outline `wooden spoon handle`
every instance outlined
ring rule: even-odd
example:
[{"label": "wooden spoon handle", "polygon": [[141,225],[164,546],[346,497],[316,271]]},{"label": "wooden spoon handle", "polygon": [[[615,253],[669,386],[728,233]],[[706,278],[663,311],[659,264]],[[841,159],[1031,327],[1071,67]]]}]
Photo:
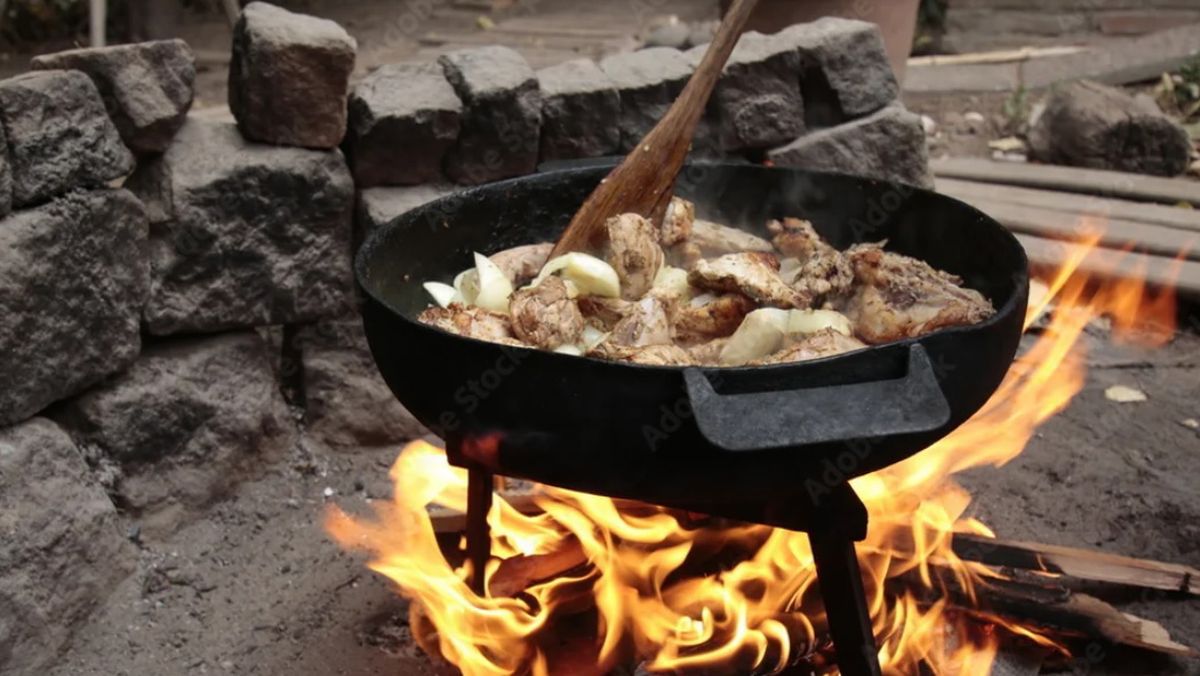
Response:
[{"label": "wooden spoon handle", "polygon": [[552,250],[551,258],[572,251],[599,248],[606,235],[604,226],[606,219],[621,213],[638,213],[656,223],[660,222],[673,194],[676,178],[686,158],[695,130],[713,90],[758,0],[734,0],[698,66],[680,95],[657,124],[601,183],[583,204]]}]

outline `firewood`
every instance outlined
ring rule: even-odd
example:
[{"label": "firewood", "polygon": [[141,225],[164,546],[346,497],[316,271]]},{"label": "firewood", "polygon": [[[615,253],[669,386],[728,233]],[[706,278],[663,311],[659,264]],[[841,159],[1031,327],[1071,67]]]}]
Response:
[{"label": "firewood", "polygon": [[1200,570],[1189,566],[1128,557],[1081,549],[1035,543],[992,539],[962,534],[957,534],[953,542],[954,552],[963,559],[990,565],[1053,573],[1082,581],[1106,583],[1128,587],[1178,592],[1200,597]]},{"label": "firewood", "polygon": [[[435,533],[452,533],[466,531],[466,514],[459,511],[439,506],[430,506],[427,510],[434,528]],[[526,514],[535,514],[541,511],[534,501],[537,493],[526,491],[511,491],[501,490],[498,495],[519,512]]]},{"label": "firewood", "polygon": [[548,554],[512,557],[501,561],[500,566],[489,582],[489,592],[492,597],[512,597],[536,584],[566,575],[571,571],[587,563],[587,558],[578,540],[572,538],[562,542],[560,548]]}]

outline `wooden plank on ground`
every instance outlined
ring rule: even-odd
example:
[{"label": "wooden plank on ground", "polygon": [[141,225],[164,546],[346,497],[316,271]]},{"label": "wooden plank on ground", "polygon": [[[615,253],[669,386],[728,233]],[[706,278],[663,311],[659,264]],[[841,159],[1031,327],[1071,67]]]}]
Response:
[{"label": "wooden plank on ground", "polygon": [[969,203],[974,199],[1006,202],[1082,215],[1091,215],[1157,225],[1200,233],[1200,210],[1160,204],[1152,204],[1080,194],[946,178],[937,180],[938,191]]},{"label": "wooden plank on ground", "polygon": [[1002,162],[976,158],[939,158],[931,161],[931,167],[937,177],[941,177],[1054,190],[1167,204],[1189,203],[1200,207],[1200,182],[1182,178],[1172,179],[1101,170],[1025,163]]},{"label": "wooden plank on ground", "polygon": [[[1091,250],[1080,264],[1079,270],[1103,279],[1142,278],[1149,285],[1155,287],[1175,287],[1180,297],[1200,299],[1200,262],[1185,260],[1179,261],[1166,257],[1099,248]],[[1017,238],[1024,248],[1033,268],[1040,270],[1055,270],[1069,258],[1070,243],[1022,234],[1016,234]]]},{"label": "wooden plank on ground", "polygon": [[1178,592],[1200,597],[1200,570],[1189,566],[1123,556],[1096,551],[1044,544],[986,538],[965,534],[956,534],[953,541],[953,550],[962,559],[996,566],[1048,572],[1082,581],[1107,583],[1129,587]]},{"label": "wooden plank on ground", "polygon": [[1101,233],[1099,241],[1102,246],[1112,249],[1123,249],[1172,258],[1180,255],[1190,260],[1200,261],[1200,233],[1118,219],[1087,219],[1078,214],[986,199],[972,198],[966,201],[994,218],[1014,232],[1061,240],[1078,241],[1094,231]]}]

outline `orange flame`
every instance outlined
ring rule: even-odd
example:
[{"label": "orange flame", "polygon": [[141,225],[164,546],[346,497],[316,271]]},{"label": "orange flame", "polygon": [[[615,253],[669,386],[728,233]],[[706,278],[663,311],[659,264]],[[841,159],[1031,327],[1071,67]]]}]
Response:
[{"label": "orange flame", "polygon": [[[356,519],[333,507],[327,517],[328,530],[344,547],[371,552],[370,568],[392,580],[436,631],[436,651],[465,674],[553,674],[556,661],[541,639],[558,618],[594,606],[597,674],[625,659],[655,673],[774,673],[819,650],[824,628],[812,555],[806,535],[754,525],[712,525],[691,529],[668,511],[546,486],[536,500],[542,514],[524,515],[498,495],[490,516],[494,558],[486,571],[490,586],[502,559],[553,552],[574,540],[589,563],[583,572],[530,585],[515,598],[474,594],[465,582],[468,567],[451,568],[439,547],[427,509],[431,505],[466,511],[466,471],[450,467],[442,450],[420,441],[404,448],[391,470],[396,495],[390,503],[377,503],[375,520]],[[960,560],[950,548],[954,532],[993,536],[984,524],[965,516],[971,497],[949,477],[968,468],[1007,463],[1021,452],[1039,424],[1065,408],[1084,383],[1082,332],[1090,321],[1108,315],[1115,335],[1160,345],[1174,333],[1174,298],[1169,290],[1154,295],[1138,280],[1100,283],[1077,269],[1099,237],[1075,246],[1068,262],[1045,280],[1046,294],[1030,301],[1027,327],[1051,304],[1056,308],[1037,342],[1016,361],[994,396],[971,420],[937,443],[905,461],[851,482],[870,512],[869,537],[857,546],[881,660],[887,673],[918,673],[920,666],[936,674],[987,673],[1004,630],[1054,647],[1033,629],[999,621],[989,631],[953,612],[941,592],[948,583],[967,594],[998,575],[984,566]],[[725,563],[718,569],[697,569],[696,562],[718,557]],[[904,575],[905,585],[888,584]]]}]

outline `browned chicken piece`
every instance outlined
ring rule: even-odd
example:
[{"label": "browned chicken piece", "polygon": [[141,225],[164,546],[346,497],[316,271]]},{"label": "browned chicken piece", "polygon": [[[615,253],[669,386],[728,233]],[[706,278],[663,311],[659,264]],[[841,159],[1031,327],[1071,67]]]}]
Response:
[{"label": "browned chicken piece", "polygon": [[546,263],[553,247],[553,243],[542,243],[519,246],[504,250],[491,255],[489,259],[497,265],[513,284],[516,289],[525,285],[536,277]]},{"label": "browned chicken piece", "polygon": [[636,347],[671,343],[671,329],[667,304],[661,299],[651,296],[639,301],[632,306],[629,313],[614,326],[609,339],[613,344]]},{"label": "browned chicken piece", "polygon": [[962,278],[936,269],[921,261],[882,249],[882,244],[859,244],[845,252],[855,272],[856,291],[846,302],[843,312],[849,317],[859,338],[868,343],[875,344],[919,336],[941,328],[979,323],[996,313],[990,302],[977,291],[961,287]]},{"label": "browned chicken piece", "polygon": [[833,329],[825,329],[814,333],[805,335],[790,345],[775,353],[761,359],[752,361],[749,365],[763,365],[805,361],[841,354],[868,347],[865,343],[853,337],[847,336]]},{"label": "browned chicken piece", "polygon": [[640,299],[650,289],[659,270],[664,264],[665,255],[658,241],[658,234],[654,226],[646,219],[637,214],[627,213],[608,219],[606,226],[608,237],[606,260],[617,272],[620,282],[622,297],[628,300]]},{"label": "browned chicken piece", "polygon": [[722,337],[705,342],[692,345],[685,348],[688,353],[697,365],[720,366],[720,354],[730,339]]},{"label": "browned chicken piece", "polygon": [[705,256],[716,256],[728,253],[734,253],[750,251],[767,252],[773,252],[774,248],[769,241],[739,229],[700,219],[694,219],[692,231],[689,241],[698,246]]},{"label": "browned chicken piece", "polygon": [[696,287],[717,291],[742,293],[762,305],[773,307],[806,309],[811,307],[812,298],[788,285],[779,274],[779,260],[775,255],[761,252],[743,252],[725,255],[715,259],[703,259],[695,263],[689,271],[689,282]]},{"label": "browned chicken piece", "polygon": [[703,304],[683,303],[678,307],[673,315],[673,329],[677,338],[690,341],[729,336],[739,327],[746,314],[757,308],[755,302],[741,293],[731,293],[718,296]]},{"label": "browned chicken piece", "polygon": [[678,197],[673,197],[668,205],[660,230],[660,239],[662,246],[666,247],[678,244],[690,238],[695,218],[695,207],[692,202]]},{"label": "browned chicken piece", "polygon": [[589,323],[605,331],[611,331],[615,325],[630,313],[635,303],[624,299],[595,296],[581,296],[576,300],[583,315]]},{"label": "browned chicken piece", "polygon": [[672,344],[654,345],[639,347],[618,345],[607,340],[586,355],[601,359],[650,365],[669,366],[687,366],[695,363],[687,351],[680,347]]},{"label": "browned chicken piece", "polygon": [[696,261],[702,259],[704,254],[700,246],[690,241],[685,241],[665,249],[667,264],[685,269],[689,269]]},{"label": "browned chicken piece", "polygon": [[418,321],[455,334],[492,342],[513,345],[525,345],[514,337],[509,317],[473,306],[467,306],[457,303],[452,303],[447,308],[429,307],[418,316]]},{"label": "browned chicken piece", "polygon": [[536,286],[519,289],[512,294],[510,305],[512,331],[521,340],[532,345],[551,350],[565,344],[577,342],[585,326],[584,318],[575,300],[570,299],[566,285],[560,277],[549,276]]},{"label": "browned chicken piece", "polygon": [[821,238],[808,220],[786,218],[781,221],[774,220],[768,223],[768,230],[774,234],[773,243],[784,255],[797,259],[800,263],[796,270],[785,276],[785,280],[801,293],[811,297],[814,306],[820,306],[837,300],[848,292],[854,280],[853,269],[844,255]]}]

